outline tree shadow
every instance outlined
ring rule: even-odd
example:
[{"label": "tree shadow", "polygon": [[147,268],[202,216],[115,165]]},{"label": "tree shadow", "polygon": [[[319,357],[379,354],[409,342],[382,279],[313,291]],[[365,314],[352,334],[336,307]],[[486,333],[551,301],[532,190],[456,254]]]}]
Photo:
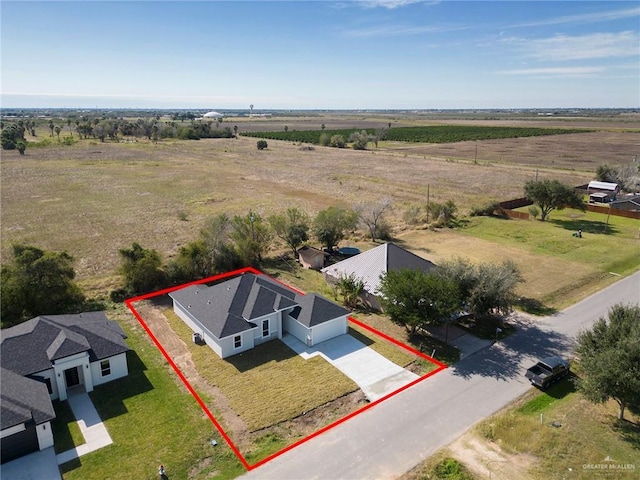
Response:
[{"label": "tree shadow", "polygon": [[523,378],[524,371],[520,364],[521,358],[526,357],[543,358],[557,355],[572,345],[572,339],[562,334],[541,328],[535,324],[518,323],[516,333],[515,333],[497,345],[483,351],[467,357],[451,367],[453,374],[465,378],[469,378],[474,375],[505,380],[519,378]]},{"label": "tree shadow", "polygon": [[538,316],[549,316],[557,313],[557,309],[553,307],[547,306],[539,300],[532,298],[524,297],[520,297],[517,301],[515,306],[527,313]]},{"label": "tree shadow", "polygon": [[617,432],[621,439],[628,443],[635,449],[640,450],[640,424],[627,420],[616,419],[613,425],[613,429]]},{"label": "tree shadow", "polygon": [[549,222],[563,229],[576,232],[580,229],[584,235],[584,233],[593,234],[605,234],[607,235],[619,233],[619,230],[615,226],[602,221],[598,221],[581,219],[550,219]]}]

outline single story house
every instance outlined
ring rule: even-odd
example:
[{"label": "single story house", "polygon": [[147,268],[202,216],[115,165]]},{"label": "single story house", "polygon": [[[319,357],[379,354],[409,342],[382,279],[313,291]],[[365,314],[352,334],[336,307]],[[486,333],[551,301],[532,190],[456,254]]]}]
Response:
[{"label": "single story house", "polygon": [[630,195],[611,202],[610,207],[616,209],[636,212],[640,212],[640,195]]},{"label": "single story house", "polygon": [[174,311],[212,350],[222,358],[241,353],[267,341],[281,339],[284,333],[288,333],[307,345],[311,346],[348,332],[348,317],[349,311],[317,294],[304,295],[264,275],[247,273],[211,286],[193,285],[168,293],[173,301]]},{"label": "single story house", "polygon": [[618,184],[609,182],[591,181],[587,187],[587,192],[589,196],[589,202],[594,203],[608,203],[614,200],[621,189]]},{"label": "single story house", "polygon": [[361,299],[372,309],[382,310],[379,292],[381,277],[389,271],[397,271],[406,269],[419,270],[427,273],[437,266],[434,263],[410,252],[393,243],[384,244],[322,269],[326,281],[331,284],[337,283],[340,279],[352,276],[364,282],[364,292]]},{"label": "single story house", "polygon": [[40,316],[10,328],[3,329],[0,350],[2,361],[1,430],[1,457],[2,463],[53,445],[50,422],[55,416],[51,401],[57,399],[66,400],[68,388],[80,387],[89,392],[96,386],[128,375],[126,353],[129,349],[125,342],[126,335],[117,323],[108,319],[104,312],[89,312],[80,314]]},{"label": "single story house", "polygon": [[300,264],[305,268],[319,270],[325,266],[325,260],[329,255],[328,253],[310,246],[304,246],[298,250],[298,259]]}]

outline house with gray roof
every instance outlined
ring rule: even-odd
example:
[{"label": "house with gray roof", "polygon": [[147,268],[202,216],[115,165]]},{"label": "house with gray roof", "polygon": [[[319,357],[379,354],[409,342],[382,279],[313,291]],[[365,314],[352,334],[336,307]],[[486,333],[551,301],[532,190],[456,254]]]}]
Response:
[{"label": "house with gray roof", "polygon": [[191,328],[193,332],[222,358],[241,353],[270,340],[281,339],[286,332],[310,346],[348,332],[347,318],[349,311],[316,294],[303,295],[265,275],[247,273],[214,285],[192,285],[169,293],[174,305],[174,312]]},{"label": "house with gray roof", "polygon": [[89,392],[96,386],[128,375],[126,353],[129,349],[125,341],[126,335],[117,323],[108,319],[103,311],[68,315],[43,315],[1,331],[0,355],[2,359],[1,396],[1,459],[3,463],[18,457],[53,445],[50,422],[55,416],[51,401],[56,399],[67,400],[67,390],[80,387]]},{"label": "house with gray roof", "polygon": [[420,270],[427,273],[437,266],[430,261],[419,256],[393,243],[386,243],[379,246],[324,268],[320,271],[324,274],[325,280],[330,284],[335,284],[343,278],[352,277],[363,282],[364,286],[364,292],[361,297],[365,304],[374,309],[381,310],[381,304],[379,290],[381,283],[381,277],[388,272],[408,269],[415,270]]}]

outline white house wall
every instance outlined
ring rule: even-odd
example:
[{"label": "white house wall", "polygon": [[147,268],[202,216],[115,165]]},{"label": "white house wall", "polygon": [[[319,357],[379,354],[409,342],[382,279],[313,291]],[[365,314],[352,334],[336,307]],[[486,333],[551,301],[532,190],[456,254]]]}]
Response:
[{"label": "white house wall", "polygon": [[312,345],[317,345],[317,344],[343,334],[348,333],[348,325],[346,316],[342,316],[330,321],[325,322],[311,328],[312,334]]},{"label": "white house wall", "polygon": [[[254,344],[257,345],[277,338],[282,339],[282,329],[281,312],[275,312],[251,321],[257,325],[257,328],[253,329],[254,333]],[[269,334],[267,337],[263,337],[262,326],[262,321],[269,319]]]},{"label": "white house wall", "polygon": [[236,349],[234,346],[234,337],[237,335],[232,335],[219,340],[221,349],[221,358],[225,358],[232,355],[238,354],[251,349],[255,347],[254,336],[254,329],[252,329],[236,334],[242,336],[241,347]]},{"label": "white house wall", "polygon": [[36,426],[36,431],[39,445],[39,449],[42,450],[53,446],[54,442],[52,430],[50,422],[46,422]]},{"label": "white house wall", "polygon": [[[106,383],[110,381],[124,377],[128,375],[128,370],[126,352],[101,360],[99,360],[90,364],[90,368],[94,386]],[[104,360],[109,360],[111,373],[105,376],[102,376],[101,363]]]},{"label": "white house wall", "polygon": [[84,386],[85,390],[89,392],[93,391],[93,384],[92,377],[89,366],[89,357],[88,352],[84,352],[60,359],[55,361],[53,367],[57,384],[58,396],[61,401],[67,399],[67,388],[64,371],[77,366],[78,369],[80,384]]},{"label": "white house wall", "polygon": [[300,341],[309,346],[309,341],[311,340],[306,337],[311,337],[311,330],[299,323],[298,321],[287,315],[284,319],[284,331],[292,335]]}]

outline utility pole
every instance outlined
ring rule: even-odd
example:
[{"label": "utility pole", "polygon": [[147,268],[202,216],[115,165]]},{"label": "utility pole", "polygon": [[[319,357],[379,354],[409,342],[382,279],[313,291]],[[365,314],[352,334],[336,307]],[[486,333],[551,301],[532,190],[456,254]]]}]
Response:
[{"label": "utility pole", "polygon": [[429,184],[427,184],[427,223],[429,223],[429,205],[430,203]]}]

